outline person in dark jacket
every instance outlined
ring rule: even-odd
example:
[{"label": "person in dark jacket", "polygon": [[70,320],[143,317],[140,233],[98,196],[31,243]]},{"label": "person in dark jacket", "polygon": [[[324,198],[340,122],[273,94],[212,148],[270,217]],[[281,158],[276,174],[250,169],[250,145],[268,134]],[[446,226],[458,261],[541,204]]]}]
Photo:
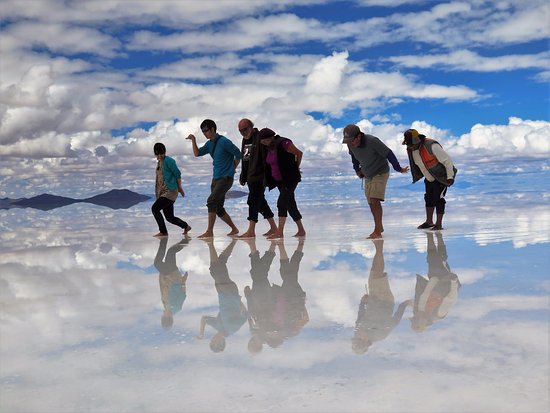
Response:
[{"label": "person in dark jacket", "polygon": [[239,121],[238,126],[239,131],[243,137],[241,146],[242,162],[241,172],[239,182],[241,186],[248,185],[249,193],[247,203],[249,207],[249,213],[248,217],[249,225],[248,230],[238,237],[241,238],[251,238],[255,237],[255,227],[258,221],[258,215],[261,214],[270,223],[270,230],[262,235],[268,236],[276,232],[277,228],[272,211],[265,198],[265,163],[266,151],[265,146],[261,145],[258,138],[259,132],[251,120],[244,118]]},{"label": "person in dark jacket", "polygon": [[[424,177],[425,189],[424,197],[426,212],[426,220],[418,226],[418,229],[443,230],[442,223],[446,202],[444,197],[446,194],[448,186],[453,185],[457,170],[450,156],[446,153],[438,142],[432,139],[427,138],[414,129],[410,129],[404,132],[404,139],[402,144],[407,146],[407,151],[411,168],[412,178],[414,183]],[[433,213],[435,209],[436,215],[436,222],[433,221]]]},{"label": "person in dark jacket", "polygon": [[284,238],[284,228],[287,216],[290,215],[297,225],[298,231],[294,236],[299,237],[307,235],[302,222],[302,216],[298,209],[295,198],[295,190],[298,184],[301,180],[300,165],[303,153],[293,143],[290,139],[278,135],[272,130],[268,128],[263,128],[259,133],[260,143],[267,147],[267,153],[265,166],[266,170],[265,176],[267,185],[270,190],[276,187],[280,190],[277,204],[279,221],[277,231],[267,239]]}]

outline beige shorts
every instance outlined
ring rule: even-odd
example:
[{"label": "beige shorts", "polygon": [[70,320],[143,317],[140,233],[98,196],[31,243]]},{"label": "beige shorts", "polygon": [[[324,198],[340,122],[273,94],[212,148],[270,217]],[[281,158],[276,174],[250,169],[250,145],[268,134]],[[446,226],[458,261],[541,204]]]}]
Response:
[{"label": "beige shorts", "polygon": [[367,199],[369,204],[371,203],[371,198],[375,198],[384,201],[385,197],[385,192],[387,184],[389,177],[389,172],[383,174],[377,175],[371,178],[365,178],[365,195]]},{"label": "beige shorts", "polygon": [[379,274],[374,275],[371,273],[368,280],[368,291],[370,296],[377,297],[380,301],[390,302],[393,304],[395,300],[390,287],[388,278],[387,273]]}]

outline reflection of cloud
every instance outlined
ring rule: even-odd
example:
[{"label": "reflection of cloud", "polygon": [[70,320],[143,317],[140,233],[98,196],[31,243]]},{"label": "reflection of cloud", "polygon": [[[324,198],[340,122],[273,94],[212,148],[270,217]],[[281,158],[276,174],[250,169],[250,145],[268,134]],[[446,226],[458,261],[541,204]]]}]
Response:
[{"label": "reflection of cloud", "polygon": [[[460,232],[444,233],[453,269],[468,286],[447,317],[420,336],[403,323],[359,361],[349,346],[358,303],[363,293],[374,251],[372,242],[363,240],[366,225],[370,223],[365,204],[340,214],[312,208],[307,215],[327,224],[308,233],[299,275],[300,283],[307,295],[307,307],[311,320],[299,334],[283,346],[252,357],[246,350],[249,332],[242,327],[224,353],[214,356],[204,344],[194,341],[202,311],[214,309],[218,301],[208,271],[207,245],[194,239],[176,257],[181,271],[189,271],[186,302],[169,334],[162,331],[158,323],[161,312],[157,271],[150,272],[159,241],[150,236],[154,222],[147,207],[107,215],[90,207],[54,213],[1,213],[0,266],[2,312],[0,373],[4,377],[1,410],[130,410],[180,410],[183,402],[188,410],[273,410],[290,411],[298,405],[313,411],[401,411],[405,402],[411,411],[444,411],[452,404],[473,412],[482,404],[489,410],[547,411],[547,296],[539,295],[540,282],[531,283],[529,268],[525,268],[524,283],[517,283],[517,275],[505,263],[519,257],[515,255],[500,257],[500,268],[468,267],[469,262],[481,262],[489,250]],[[389,205],[385,260],[391,287],[397,302],[413,295],[415,269],[426,267],[425,253],[414,248],[417,238],[425,242],[425,233],[402,227],[401,212]],[[239,240],[227,266],[240,291],[250,283],[248,247]],[[365,262],[367,268],[334,259],[340,252]],[[379,399],[391,387],[404,382],[395,398]],[[527,267],[529,254],[540,250],[528,244],[521,249]],[[498,283],[482,284],[486,275],[499,276]],[[216,246],[225,246],[229,240],[222,234],[215,239]],[[262,253],[270,244],[259,236],[257,246]],[[288,251],[293,251],[297,241],[291,238],[284,241]],[[490,251],[517,251],[495,243]],[[481,220],[486,212],[475,210],[468,217]],[[469,259],[454,267],[458,256],[467,254]],[[329,269],[318,269],[320,261],[334,263]],[[197,211],[189,219],[190,223],[202,219]],[[458,214],[469,209],[461,207],[452,212]],[[360,217],[349,227],[349,217]],[[172,236],[170,245],[180,240]],[[510,288],[521,289],[510,295]]]},{"label": "reflection of cloud", "polygon": [[461,299],[457,305],[454,314],[455,316],[466,319],[480,319],[493,312],[502,311],[546,311],[548,308],[548,298],[544,296],[507,295],[506,295],[496,295],[488,297],[483,297],[472,299]]},{"label": "reflection of cloud", "polygon": [[472,211],[475,215],[473,236],[477,243],[482,246],[491,244],[497,242],[512,241],[515,248],[521,248],[529,245],[548,242],[550,238],[550,211],[547,206],[536,206],[526,210],[521,207],[510,207],[504,206],[498,215],[485,214],[484,208],[480,208],[479,211]]}]

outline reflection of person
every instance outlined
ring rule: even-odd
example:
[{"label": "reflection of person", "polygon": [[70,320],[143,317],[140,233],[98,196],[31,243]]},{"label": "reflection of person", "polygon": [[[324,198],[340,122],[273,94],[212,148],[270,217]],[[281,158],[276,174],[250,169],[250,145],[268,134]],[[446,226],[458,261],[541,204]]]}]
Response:
[{"label": "reflection of person", "polygon": [[[298,282],[299,265],[303,256],[304,239],[300,238],[292,258],[288,258],[283,241],[273,241],[269,249],[260,260],[258,252],[255,248],[255,244],[251,244],[251,262],[252,288],[246,286],[245,291],[249,313],[249,324],[251,335],[248,345],[249,352],[256,353],[261,352],[264,342],[273,348],[279,347],[286,339],[296,336],[309,321],[309,317],[306,307],[306,294]],[[279,248],[280,258],[280,273],[282,281],[281,285],[271,284],[268,279],[268,271],[275,255],[274,251],[276,246]]]},{"label": "reflection of person", "polygon": [[266,333],[271,327],[271,319],[274,309],[274,301],[273,288],[268,279],[268,273],[273,260],[275,256],[275,243],[272,242],[268,251],[267,250],[261,258],[254,239],[249,239],[247,242],[250,248],[250,255],[251,268],[250,272],[252,281],[252,286],[246,286],[244,291],[247,303],[248,313],[248,320],[251,336],[248,345],[249,352],[254,353],[258,353],[262,348],[266,338]]},{"label": "reflection of person", "polygon": [[415,298],[413,310],[413,316],[411,319],[411,328],[417,332],[421,332],[436,321],[445,317],[448,313],[451,307],[456,303],[458,296],[458,291],[461,285],[456,274],[452,273],[447,262],[447,250],[441,233],[436,232],[437,244],[434,241],[434,233],[427,232],[427,254],[428,270],[427,279],[417,274],[415,292]]},{"label": "reflection of person", "polygon": [[280,136],[270,129],[264,128],[259,133],[259,137],[261,144],[267,147],[266,166],[265,176],[267,184],[270,190],[277,187],[279,191],[279,196],[277,201],[278,215],[279,219],[277,231],[269,236],[268,239],[281,238],[284,236],[284,228],[287,216],[290,215],[297,225],[298,231],[294,236],[300,237],[306,234],[302,221],[302,217],[296,203],[295,196],[295,191],[298,184],[301,180],[301,176],[299,168],[303,153],[295,146],[291,140]]},{"label": "reflection of person", "polygon": [[188,236],[172,246],[166,251],[168,239],[165,237],[160,240],[158,250],[154,260],[154,266],[159,272],[159,282],[162,302],[164,310],[161,320],[162,327],[166,330],[172,329],[173,323],[173,315],[181,311],[184,302],[186,298],[186,283],[188,275],[186,271],[183,277],[176,263],[176,254],[185,246],[190,242]]},{"label": "reflection of person", "polygon": [[168,232],[161,211],[164,212],[167,221],[184,229],[183,234],[187,234],[191,228],[187,223],[179,218],[174,216],[174,205],[179,193],[184,197],[185,195],[181,182],[181,173],[176,164],[174,159],[166,155],[166,148],[164,144],[157,142],[154,146],[154,153],[158,162],[156,170],[156,177],[155,188],[156,200],[152,206],[152,213],[158,225],[159,231],[154,237],[164,237],[168,236]]},{"label": "reflection of person", "polygon": [[[446,153],[438,142],[432,139],[428,139],[425,135],[419,134],[417,130],[413,129],[409,129],[404,134],[404,139],[402,143],[407,146],[407,151],[411,167],[411,171],[414,183],[424,177],[425,189],[424,197],[426,212],[426,220],[417,227],[420,229],[443,230],[442,221],[445,210],[445,206],[446,202],[444,197],[447,191],[447,187],[453,184],[457,171],[450,156]],[[436,223],[433,222],[433,215],[434,209],[436,212]]]},{"label": "reflection of person", "polygon": [[247,203],[249,207],[249,214],[248,216],[249,226],[246,232],[239,237],[244,238],[255,237],[255,227],[258,221],[258,216],[260,212],[270,225],[270,230],[263,235],[268,236],[276,232],[277,227],[274,219],[274,215],[265,198],[265,163],[266,153],[265,146],[260,144],[258,136],[259,132],[250,119],[240,119],[238,126],[239,131],[243,137],[241,146],[242,162],[241,172],[239,181],[241,185],[248,184],[249,193]]},{"label": "reflection of person", "polygon": [[222,352],[225,348],[226,342],[226,338],[240,329],[247,319],[247,311],[240,297],[237,285],[230,279],[227,267],[227,262],[237,241],[233,240],[219,256],[216,251],[213,240],[207,240],[210,256],[210,273],[215,282],[215,287],[218,294],[219,306],[219,311],[217,316],[204,316],[201,318],[199,334],[196,338],[203,339],[206,325],[209,325],[217,331],[210,341],[210,347],[213,352]]},{"label": "reflection of person", "polygon": [[410,299],[400,304],[394,314],[394,310],[395,300],[389,284],[388,275],[384,272],[385,264],[383,254],[383,240],[374,241],[375,251],[368,280],[368,287],[366,286],[366,293],[361,299],[353,338],[352,339],[352,349],[357,354],[364,354],[373,343],[385,339],[401,320],[407,305],[413,304]]},{"label": "reflection of person", "polygon": [[217,133],[217,127],[214,121],[210,119],[205,119],[200,126],[203,133],[208,140],[200,149],[197,145],[196,139],[193,134],[188,135],[187,139],[191,140],[192,144],[193,152],[196,157],[210,154],[213,160],[213,178],[211,184],[211,192],[207,200],[208,218],[208,225],[207,230],[198,238],[210,238],[214,236],[213,230],[216,216],[220,217],[232,230],[226,235],[232,236],[238,234],[239,230],[234,224],[231,218],[224,208],[225,197],[233,183],[235,170],[241,159],[241,153],[238,147],[233,144],[229,139]]},{"label": "reflection of person", "polygon": [[300,238],[296,249],[291,258],[289,259],[282,241],[277,242],[280,256],[280,274],[282,281],[281,287],[273,283],[275,302],[275,312],[273,316],[273,323],[276,330],[275,334],[270,336],[267,342],[270,346],[274,347],[281,343],[285,339],[296,336],[309,321],[309,315],[306,308],[306,294],[300,285],[298,281],[299,266],[304,254],[303,253],[304,239]]},{"label": "reflection of person", "polygon": [[381,238],[384,230],[382,221],[383,211],[381,202],[385,200],[385,193],[387,182],[389,178],[389,161],[397,172],[405,173],[410,169],[407,167],[401,167],[394,153],[377,137],[363,133],[356,124],[348,124],[343,131],[343,143],[347,144],[352,160],[353,167],[358,177],[365,178],[365,193],[374,221],[375,226],[373,231],[367,238],[372,239]]}]

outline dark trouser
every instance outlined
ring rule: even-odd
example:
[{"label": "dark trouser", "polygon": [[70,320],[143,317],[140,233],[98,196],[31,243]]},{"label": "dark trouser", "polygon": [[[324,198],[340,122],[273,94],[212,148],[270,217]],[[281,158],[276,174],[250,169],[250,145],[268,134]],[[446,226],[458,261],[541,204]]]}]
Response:
[{"label": "dark trouser", "polygon": [[425,205],[427,208],[434,207],[436,208],[436,213],[440,215],[444,214],[445,210],[445,206],[446,202],[444,198],[448,187],[436,180],[434,182],[430,182],[426,179],[424,180],[425,186],[425,193],[424,197],[425,201]]},{"label": "dark trouser", "polygon": [[166,251],[167,248],[168,238],[162,238],[160,241],[157,253],[154,260],[154,265],[160,274],[167,275],[179,271],[176,261],[176,254],[183,249],[183,247],[189,243],[189,239],[183,240],[173,245]]},{"label": "dark trouser", "polygon": [[188,224],[184,221],[179,218],[174,216],[174,202],[164,197],[159,197],[152,206],[151,210],[156,221],[158,225],[160,233],[167,234],[167,230],[161,211],[163,211],[167,221],[173,224],[178,226],[183,229],[187,228]]},{"label": "dark trouser", "polygon": [[209,213],[216,213],[218,217],[223,217],[226,213],[224,206],[225,198],[226,194],[233,185],[233,177],[226,176],[218,179],[213,179],[211,183],[211,193],[207,200],[207,207]]},{"label": "dark trouser", "polygon": [[267,202],[264,195],[265,187],[262,182],[248,182],[249,193],[247,203],[249,207],[249,215],[248,220],[251,221],[258,222],[258,214],[261,213],[264,218],[267,219],[272,218],[274,215]]},{"label": "dark trouser", "polygon": [[280,193],[277,201],[278,215],[280,217],[287,217],[287,214],[289,214],[295,222],[301,220],[302,216],[298,210],[296,202],[294,193],[298,183],[289,186],[285,186],[282,182],[277,182],[277,186]]}]

